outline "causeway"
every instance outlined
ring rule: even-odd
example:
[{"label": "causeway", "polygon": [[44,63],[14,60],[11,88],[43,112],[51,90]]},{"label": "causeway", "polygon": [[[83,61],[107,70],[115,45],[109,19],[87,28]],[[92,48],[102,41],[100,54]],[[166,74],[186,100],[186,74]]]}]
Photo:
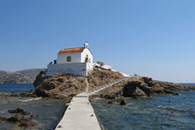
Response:
[{"label": "causeway", "polygon": [[99,88],[92,91],[88,91],[89,86],[87,82],[87,87],[86,92],[81,93],[75,96],[71,101],[63,117],[57,126],[55,130],[101,130],[100,126],[94,111],[92,106],[90,102],[88,97],[104,89],[114,85],[118,83],[128,79],[130,77],[125,77],[109,84],[99,87]]}]

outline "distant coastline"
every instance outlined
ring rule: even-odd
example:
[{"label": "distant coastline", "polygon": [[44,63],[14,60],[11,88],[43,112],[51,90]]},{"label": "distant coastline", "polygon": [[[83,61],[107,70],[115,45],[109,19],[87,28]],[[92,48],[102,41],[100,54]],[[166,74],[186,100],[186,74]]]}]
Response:
[{"label": "distant coastline", "polygon": [[0,70],[0,84],[32,84],[34,81],[36,77],[41,71],[46,70],[43,68],[39,68],[41,69],[30,69],[24,70],[13,72],[4,71]]}]

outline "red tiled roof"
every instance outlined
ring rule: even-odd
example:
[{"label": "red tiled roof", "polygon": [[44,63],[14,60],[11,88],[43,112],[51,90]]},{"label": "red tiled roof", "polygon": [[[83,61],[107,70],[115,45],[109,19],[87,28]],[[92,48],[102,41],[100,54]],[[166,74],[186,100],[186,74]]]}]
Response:
[{"label": "red tiled roof", "polygon": [[85,47],[82,47],[78,48],[74,48],[64,49],[59,52],[58,55],[67,54],[79,53],[83,52],[84,48]]}]

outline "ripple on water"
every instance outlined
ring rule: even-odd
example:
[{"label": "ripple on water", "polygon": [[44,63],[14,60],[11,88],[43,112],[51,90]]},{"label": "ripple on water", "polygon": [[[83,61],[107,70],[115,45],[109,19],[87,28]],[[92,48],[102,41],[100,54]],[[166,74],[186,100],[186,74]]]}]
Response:
[{"label": "ripple on water", "polygon": [[[65,104],[64,100],[46,99],[38,99],[40,100],[29,98],[21,98],[17,97],[3,98],[4,97],[0,98],[0,117],[4,117],[8,118],[14,115],[7,112],[8,109],[11,109],[22,108],[26,111],[28,111],[32,114],[38,114],[39,116],[39,118],[35,118],[33,119],[38,125],[35,127],[30,129],[35,130],[49,130],[54,129],[55,125],[56,126],[60,119],[63,113],[65,108]],[[0,130],[18,130],[22,129],[16,126],[18,125],[6,123],[4,122],[0,122]]]},{"label": "ripple on water", "polygon": [[114,104],[107,104],[107,101],[103,100],[98,100],[92,103],[99,121],[104,126],[105,130],[137,130],[148,129],[146,130],[152,129],[161,130],[159,129],[166,130],[170,129],[173,130],[195,130],[195,92],[179,92],[181,96],[160,96],[152,98],[147,99],[131,100],[126,101],[132,105],[122,106]]}]

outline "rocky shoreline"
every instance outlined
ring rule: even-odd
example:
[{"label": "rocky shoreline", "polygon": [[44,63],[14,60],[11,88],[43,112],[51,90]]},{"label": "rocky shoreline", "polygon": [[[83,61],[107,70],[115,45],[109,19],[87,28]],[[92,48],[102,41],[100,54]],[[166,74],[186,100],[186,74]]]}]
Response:
[{"label": "rocky shoreline", "polygon": [[123,76],[121,73],[107,70],[95,70],[87,77],[76,76],[68,74],[57,74],[51,77],[43,77],[42,78],[41,73],[36,77],[36,79],[33,84],[34,84],[35,88],[34,94],[38,96],[45,97],[47,97],[59,99],[64,99],[68,101],[69,101],[73,98],[72,97],[78,94],[86,91],[87,85],[87,81],[89,84],[89,90],[93,90],[102,85],[104,85],[117,80],[124,77]]},{"label": "rocky shoreline", "polygon": [[[0,92],[0,97],[34,97],[32,98],[41,97],[46,98],[65,99],[67,103],[68,102],[71,101],[72,97],[86,90],[87,82],[89,83],[89,90],[93,90],[99,87],[99,86],[107,84],[122,78],[124,77],[121,73],[108,70],[95,70],[87,77],[74,76],[69,74],[57,74],[51,77],[43,77],[41,76],[43,72],[40,73],[36,78],[36,79],[33,84],[35,86],[35,90],[32,91],[27,93],[20,93],[18,94],[12,93],[8,95],[1,93]],[[105,89],[94,95],[90,97],[91,101],[95,97],[107,99],[120,99],[129,98],[127,99],[134,98],[134,99],[141,98],[147,98],[160,95],[179,95],[175,92],[180,91],[195,91],[195,87],[193,86],[168,82],[155,81],[152,78],[139,76],[133,76],[128,79],[110,87]]]},{"label": "rocky shoreline", "polygon": [[[51,77],[41,77],[42,72],[37,76],[34,82],[35,90],[27,93],[21,93],[17,94],[13,93],[9,94],[0,93],[0,97],[30,97],[35,98],[39,97],[48,98],[63,99],[67,102],[71,101],[72,97],[86,90],[87,82],[89,83],[89,91],[98,88],[99,86],[107,84],[117,80],[123,78],[124,76],[118,72],[114,72],[107,70],[96,70],[91,73],[88,77],[83,77],[66,74],[57,74]],[[128,79],[117,84],[111,87],[105,89],[94,95],[90,96],[90,102],[98,98],[108,99],[108,104],[115,104],[126,105],[126,99],[130,99],[149,98],[154,96],[165,95],[174,95],[178,96],[177,91],[195,91],[195,86],[192,86],[167,82],[162,82],[153,80],[152,78],[139,76],[133,76]],[[37,124],[31,119],[39,117],[38,115],[30,115],[30,113],[25,111],[21,108],[17,108],[16,110],[8,110],[9,114],[10,113],[16,114],[13,117],[7,118],[0,117],[0,122],[5,122],[14,123],[23,128],[27,128],[35,126]]]},{"label": "rocky shoreline", "polygon": [[195,91],[195,86],[194,86],[179,84],[168,82],[154,81],[152,78],[139,76],[133,76],[127,80],[113,86],[104,90],[93,96],[92,95],[90,99],[93,100],[98,97],[99,98],[109,99],[108,104],[117,103],[121,105],[125,105],[125,99],[131,99],[150,98],[155,96],[168,95],[173,95],[178,96],[180,95],[176,92],[179,91]]}]

